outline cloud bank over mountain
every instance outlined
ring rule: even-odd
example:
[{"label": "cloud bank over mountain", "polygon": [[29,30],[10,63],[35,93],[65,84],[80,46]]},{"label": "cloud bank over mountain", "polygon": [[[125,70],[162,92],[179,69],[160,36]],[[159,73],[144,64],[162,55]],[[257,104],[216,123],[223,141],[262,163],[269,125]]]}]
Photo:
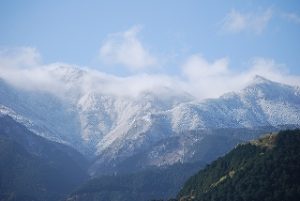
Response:
[{"label": "cloud bank over mountain", "polygon": [[[148,91],[159,90],[165,88],[171,89],[175,91],[188,93],[200,99],[217,97],[227,92],[240,90],[244,87],[252,80],[255,75],[260,75],[268,79],[288,84],[300,86],[300,77],[289,74],[288,70],[283,64],[279,64],[275,61],[271,59],[261,58],[255,58],[250,61],[246,70],[237,72],[231,68],[229,58],[225,57],[210,61],[200,54],[194,54],[185,59],[185,62],[180,66],[181,74],[175,76],[164,73],[149,73],[141,71],[137,72],[133,72],[127,76],[118,76],[101,72],[94,68],[77,66],[78,71],[82,70],[83,75],[77,86],[82,90],[92,90],[104,93],[122,96],[135,96],[142,92]],[[22,48],[2,49],[0,53],[0,77],[15,86],[30,90],[45,90],[57,94],[64,94],[64,90],[71,86],[64,86],[59,78],[53,69],[61,67],[75,66],[73,65],[59,62],[46,64],[42,62],[41,55],[35,48],[29,47],[20,47]],[[138,46],[142,47],[141,42],[134,38],[135,43],[140,44]],[[136,54],[129,55],[129,59]],[[130,35],[135,33],[127,33]]]}]

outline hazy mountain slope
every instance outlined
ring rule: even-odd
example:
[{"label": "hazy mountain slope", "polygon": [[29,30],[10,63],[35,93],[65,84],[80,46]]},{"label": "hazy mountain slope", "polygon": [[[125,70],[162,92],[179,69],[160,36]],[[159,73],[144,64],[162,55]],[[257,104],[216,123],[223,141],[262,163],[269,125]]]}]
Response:
[{"label": "hazy mountain slope", "polygon": [[[177,161],[181,163],[186,163],[198,161],[202,161],[203,163],[207,163],[226,153],[239,143],[248,140],[256,138],[262,133],[272,130],[276,130],[276,128],[266,127],[268,128],[246,129],[230,129],[208,130],[192,131],[161,140],[144,150],[122,160],[112,160],[109,158],[105,158],[99,155],[95,163],[90,168],[90,174],[95,175],[112,174],[116,172],[121,173],[134,172],[150,166],[166,166]],[[99,161],[103,162],[100,167]]]},{"label": "hazy mountain slope", "polygon": [[223,157],[215,161],[204,169],[188,180],[177,197],[195,198],[193,200],[209,201],[218,200],[230,201],[241,200],[247,201],[254,200],[270,200],[274,201],[285,200],[299,200],[300,196],[300,183],[298,178],[300,177],[300,130],[283,131],[276,135],[268,135],[263,138],[239,146]]},{"label": "hazy mountain slope", "polygon": [[41,137],[36,135],[28,130],[22,125],[18,123],[8,116],[4,116],[0,115],[0,135],[19,144],[30,153],[44,158],[49,157],[55,156],[55,152],[61,152],[68,157],[72,158],[78,165],[84,169],[88,166],[87,161],[84,156],[77,151],[75,149],[65,145],[47,140]]},{"label": "hazy mountain slope", "polygon": [[153,168],[130,174],[126,174],[106,176],[101,176],[91,180],[82,186],[67,199],[69,201],[83,201],[87,200],[92,201],[104,201],[108,200],[121,201],[146,201],[152,199],[174,197],[179,190],[184,181],[198,170],[204,166],[204,163],[196,162],[198,163],[176,164],[171,166],[160,168]]},{"label": "hazy mountain slope", "polygon": [[0,112],[3,114],[9,115],[17,121],[23,124],[29,129],[34,132],[53,141],[55,141],[68,144],[82,151],[82,143],[80,129],[80,123],[75,110],[73,109],[71,104],[56,96],[45,91],[36,91],[20,89],[10,85],[4,81],[0,79]]},{"label": "hazy mountain slope", "polygon": [[87,179],[86,171],[88,163],[81,154],[71,148],[61,144],[49,141],[30,132],[26,128],[7,116],[0,116],[0,200],[11,201],[51,201],[55,201],[63,198],[81,184]]}]

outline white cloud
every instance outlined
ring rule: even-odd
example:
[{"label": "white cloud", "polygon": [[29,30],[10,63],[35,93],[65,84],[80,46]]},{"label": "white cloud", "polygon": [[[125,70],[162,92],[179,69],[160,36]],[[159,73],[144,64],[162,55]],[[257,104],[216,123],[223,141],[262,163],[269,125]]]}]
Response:
[{"label": "white cloud", "polygon": [[284,13],[282,16],[286,19],[290,21],[299,25],[300,25],[300,16],[295,13]]},{"label": "white cloud", "polygon": [[247,71],[246,71],[244,76],[247,76],[252,78],[256,75],[260,75],[270,80],[271,80],[283,83],[290,85],[295,85],[300,86],[300,76],[295,75],[291,74],[290,73],[286,66],[283,64],[276,63],[276,61],[272,59],[260,58],[253,58],[251,62],[251,68]]},{"label": "white cloud", "polygon": [[120,33],[111,34],[101,47],[100,50],[100,57],[105,63],[110,64],[119,64],[123,65],[131,70],[138,70],[154,66],[157,64],[157,59],[152,55],[149,52],[143,45],[137,36],[140,31],[140,27],[135,26],[127,31]]},{"label": "white cloud", "polygon": [[[146,74],[140,74],[124,77],[120,77],[104,73],[94,69],[75,66],[64,63],[41,64],[39,54],[35,48],[22,48],[6,49],[0,51],[0,79],[4,80],[15,87],[33,91],[43,91],[52,93],[60,97],[66,97],[66,93],[71,90],[76,94],[80,94],[88,92],[108,94],[108,95],[127,96],[136,96],[142,92],[149,91],[159,91],[162,87],[172,88],[178,84],[177,79],[167,75],[159,74],[152,75]],[[70,84],[66,84],[66,81],[70,81]],[[177,89],[181,88],[178,85]]]},{"label": "white cloud", "polygon": [[[268,79],[288,84],[300,86],[300,77],[289,74],[285,66],[277,63],[273,59],[259,58],[255,58],[250,61],[247,69],[237,72],[230,67],[229,59],[225,57],[213,61],[209,61],[199,54],[190,55],[182,65],[182,74],[175,76],[160,73],[156,74],[142,74],[138,73],[125,77],[121,77],[103,73],[94,69],[86,68],[80,68],[63,63],[43,64],[40,63],[38,53],[35,49],[27,49],[24,52],[22,47],[20,50],[15,49],[13,53],[8,54],[1,50],[0,59],[0,79],[3,79],[16,87],[31,90],[46,91],[57,95],[61,97],[68,97],[66,93],[71,91],[80,94],[90,92],[100,93],[109,95],[126,96],[135,97],[143,92],[149,92],[162,93],[165,97],[166,91],[173,93],[188,93],[200,99],[207,98],[215,98],[227,92],[240,90],[249,84],[255,75],[260,75]],[[70,82],[67,85],[66,81]]]},{"label": "white cloud", "polygon": [[47,91],[55,93],[59,95],[63,92],[62,84],[53,76],[46,71],[45,72],[45,67],[41,63],[41,57],[39,53],[35,48],[27,47],[21,47],[17,48],[5,49],[0,50],[0,79],[2,78],[14,86],[28,90],[34,90]]},{"label": "white cloud", "polygon": [[273,11],[269,8],[263,12],[249,13],[242,13],[234,9],[229,12],[223,20],[222,23],[222,27],[223,31],[231,33],[238,33],[244,31],[249,31],[258,34],[262,33],[265,28],[271,19],[273,15]]},{"label": "white cloud", "polygon": [[237,72],[229,68],[229,62],[227,58],[223,58],[210,62],[206,60],[206,59],[199,55],[194,55],[187,59],[181,70],[187,79],[184,84],[185,84],[185,90],[192,94],[200,99],[207,98],[214,98],[218,97],[223,94],[228,92],[241,90],[249,84],[257,74],[271,80],[293,85],[297,85],[300,86],[300,76],[294,76],[289,74],[284,65],[277,64],[274,60],[270,59],[262,58],[258,58],[252,59],[247,69],[241,72]]},{"label": "white cloud", "polygon": [[203,77],[213,76],[222,74],[226,74],[228,70],[228,59],[226,58],[222,58],[210,63],[204,58],[200,55],[191,55],[186,61],[183,66],[183,71],[184,75],[185,75],[191,79],[193,79]]},{"label": "white cloud", "polygon": [[11,67],[20,67],[24,68],[36,66],[41,62],[41,57],[39,53],[35,48],[29,47],[21,47],[17,48],[5,48],[0,50],[0,67],[4,66]]},{"label": "white cloud", "polygon": [[97,93],[101,93],[106,95],[123,96],[135,97],[141,93],[149,91],[159,90],[164,87],[172,88],[176,85],[175,80],[171,77],[167,75],[159,74],[137,74],[125,77],[121,77],[109,74],[104,73],[97,70],[88,68],[85,68],[81,71],[85,72],[81,78],[72,83],[72,87],[76,90],[80,90],[84,93],[88,92]]},{"label": "white cloud", "polygon": [[243,15],[237,11],[235,10],[230,10],[232,11],[228,13],[224,20],[223,27],[226,31],[235,32],[239,32],[246,28],[247,24],[247,17]]},{"label": "white cloud", "polygon": [[193,55],[188,58],[182,67],[182,72],[186,79],[185,90],[197,97],[201,99],[211,97],[216,97],[228,91],[228,89],[232,87],[227,86],[228,82],[224,81],[231,76],[228,67],[229,62],[228,58],[221,58],[211,62],[207,61],[204,57],[198,54],[199,55]]}]

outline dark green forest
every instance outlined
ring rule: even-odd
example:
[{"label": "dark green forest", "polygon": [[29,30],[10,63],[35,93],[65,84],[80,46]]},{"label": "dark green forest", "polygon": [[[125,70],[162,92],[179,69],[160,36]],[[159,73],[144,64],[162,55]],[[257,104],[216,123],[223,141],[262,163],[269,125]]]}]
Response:
[{"label": "dark green forest", "polygon": [[296,201],[300,200],[300,129],[294,130],[281,131],[277,134],[271,134],[252,142],[239,145],[229,153],[215,161],[189,179],[179,193],[176,199],[185,200],[212,201],[251,201],[255,200],[264,201],[284,201],[282,200]]}]

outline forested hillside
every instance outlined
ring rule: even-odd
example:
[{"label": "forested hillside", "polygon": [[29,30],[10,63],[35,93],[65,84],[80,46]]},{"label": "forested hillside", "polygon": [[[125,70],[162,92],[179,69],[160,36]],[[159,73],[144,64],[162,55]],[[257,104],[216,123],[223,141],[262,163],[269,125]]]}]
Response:
[{"label": "forested hillside", "polygon": [[220,201],[250,201],[254,200],[267,201],[279,201],[283,200],[296,201],[300,200],[300,130],[287,131],[283,131],[278,134],[270,134],[258,140],[248,143],[240,145],[223,157],[215,161],[199,172],[188,180],[178,195],[178,199],[183,200]]}]

